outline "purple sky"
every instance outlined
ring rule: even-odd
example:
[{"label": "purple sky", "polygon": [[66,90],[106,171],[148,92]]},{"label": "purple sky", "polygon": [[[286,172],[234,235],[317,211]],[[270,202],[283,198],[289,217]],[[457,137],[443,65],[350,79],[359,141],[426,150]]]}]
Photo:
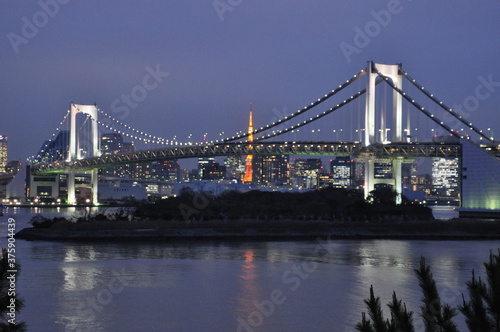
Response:
[{"label": "purple sky", "polygon": [[[500,2],[491,0],[480,1],[444,0],[437,1],[330,1],[233,0],[207,1],[128,1],[58,0],[35,1],[1,1],[0,6],[0,52],[2,84],[0,88],[0,133],[9,137],[9,159],[23,160],[36,152],[45,139],[49,138],[68,108],[69,103],[97,104],[101,109],[140,130],[167,138],[176,135],[183,142],[191,132],[198,139],[207,131],[213,140],[222,131],[229,135],[246,128],[249,104],[253,102],[255,127],[266,125],[279,113],[295,111],[320,97],[363,68],[368,60],[390,64],[402,62],[403,68],[449,105],[462,104],[467,97],[475,96],[481,77],[497,83],[482,89],[478,107],[468,114],[468,119],[484,130],[489,127],[500,137],[499,107],[500,103],[500,39]],[[130,94],[133,88],[141,85],[148,72],[147,66],[169,74],[147,91],[147,96],[128,112],[119,111],[121,94]],[[373,28],[372,36],[362,44],[355,40],[357,29]],[[348,44],[358,49],[347,57],[340,46]],[[24,27],[27,22],[39,24],[36,33]],[[380,17],[384,22],[378,23],[374,14],[383,11],[392,15]],[[41,3],[46,3],[51,15],[43,14]]]}]

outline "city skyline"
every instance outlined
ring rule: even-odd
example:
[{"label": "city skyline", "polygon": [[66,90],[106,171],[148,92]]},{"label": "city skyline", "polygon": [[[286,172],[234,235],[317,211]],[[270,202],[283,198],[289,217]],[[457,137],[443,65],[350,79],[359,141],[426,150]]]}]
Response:
[{"label": "city skyline", "polygon": [[[500,47],[493,33],[500,25],[495,15],[500,7],[497,3],[444,2],[439,4],[390,1],[336,3],[324,1],[316,4],[275,2],[244,2],[223,11],[213,3],[169,3],[151,2],[148,6],[131,2],[111,2],[98,6],[88,3],[48,0],[35,3],[2,3],[0,30],[3,34],[1,60],[8,65],[0,69],[5,82],[0,91],[2,110],[0,133],[9,138],[9,159],[24,161],[50,136],[71,102],[96,105],[139,129],[168,138],[176,136],[182,142],[190,135],[199,140],[208,132],[208,139],[215,139],[224,131],[228,136],[247,128],[248,103],[253,102],[255,126],[263,125],[297,110],[365,67],[367,59],[389,64],[402,62],[405,69],[448,104],[466,106],[465,113],[474,124],[492,133],[500,131],[495,117],[500,99],[500,74],[497,63]],[[75,24],[81,16],[84,23]],[[130,99],[135,90],[136,99]]]}]

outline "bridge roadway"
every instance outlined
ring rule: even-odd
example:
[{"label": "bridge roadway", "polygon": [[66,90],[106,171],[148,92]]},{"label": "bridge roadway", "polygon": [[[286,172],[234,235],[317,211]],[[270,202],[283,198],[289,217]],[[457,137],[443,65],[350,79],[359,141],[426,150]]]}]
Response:
[{"label": "bridge roadway", "polygon": [[242,142],[207,145],[178,146],[146,151],[138,151],[133,153],[112,155],[83,159],[71,162],[58,162],[32,165],[32,173],[37,174],[59,173],[63,172],[69,168],[83,171],[98,168],[104,168],[127,164],[141,163],[172,159],[183,159],[204,157],[227,156],[234,155],[238,156],[253,155],[304,155],[327,156],[348,156],[357,157],[369,155],[379,158],[390,158],[401,157],[405,158],[428,157],[445,157],[449,158],[461,156],[461,144],[457,143],[403,143],[375,144],[365,147],[362,143],[352,142],[262,142],[254,143]]}]

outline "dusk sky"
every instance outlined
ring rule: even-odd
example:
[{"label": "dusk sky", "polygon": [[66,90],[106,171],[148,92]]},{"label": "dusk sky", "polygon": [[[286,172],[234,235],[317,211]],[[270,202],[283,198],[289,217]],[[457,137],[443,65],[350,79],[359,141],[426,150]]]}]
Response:
[{"label": "dusk sky", "polygon": [[[247,127],[249,103],[253,105],[256,127],[270,123],[278,111],[291,113],[319,98],[365,67],[368,60],[389,64],[402,63],[404,69],[449,105],[479,101],[467,118],[482,129],[489,128],[500,137],[499,109],[500,105],[500,2],[491,0],[387,1],[286,1],[276,0],[140,1],[43,0],[39,1],[4,1],[0,3],[1,60],[0,115],[0,133],[9,138],[9,160],[23,160],[36,153],[44,140],[49,138],[65,114],[71,101],[80,104],[96,104],[105,112],[140,130],[167,138],[177,135],[181,142],[190,134],[199,139],[206,131],[213,140],[221,131],[230,135]],[[132,108],[125,105],[120,96],[143,84],[150,71],[158,71],[158,81],[150,80],[147,96]],[[356,34],[376,27],[362,44]],[[482,83],[480,98],[475,97]]]}]

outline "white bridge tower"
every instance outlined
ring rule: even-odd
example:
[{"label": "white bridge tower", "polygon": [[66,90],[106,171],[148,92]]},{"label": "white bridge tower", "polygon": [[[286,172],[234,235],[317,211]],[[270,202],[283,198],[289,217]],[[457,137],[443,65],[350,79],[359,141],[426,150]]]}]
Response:
[{"label": "white bridge tower", "polygon": [[[391,130],[392,142],[403,142],[402,96],[395,90],[393,90],[392,107],[392,128],[386,128],[387,124],[386,113],[379,110],[382,116],[379,116],[380,122],[377,127],[376,118],[376,81],[380,74],[389,78],[397,88],[402,89],[402,77],[399,64],[393,65],[378,64],[370,61],[367,65],[367,81],[366,98],[365,121],[365,130],[364,145],[367,146],[374,144],[385,144],[389,142],[387,132]],[[403,159],[391,159],[392,174],[391,178],[384,177],[380,178],[376,177],[375,168],[375,164],[386,164],[387,166],[388,161],[382,161],[378,162],[374,156],[365,156],[364,160],[365,166],[365,185],[364,192],[366,197],[374,190],[376,184],[390,184],[398,194],[396,203],[401,203],[402,181],[402,165]],[[380,131],[380,135],[376,134]]]},{"label": "white bridge tower", "polygon": [[[89,157],[99,157],[100,153],[98,129],[98,110],[96,105],[81,105],[70,103],[70,137],[68,158],[67,162],[71,162],[84,158],[81,156],[80,141],[76,119],[77,114],[86,114],[93,119],[91,126],[91,134],[90,134],[92,146]],[[68,204],[76,204],[75,187],[75,170],[70,167],[68,170],[68,176],[67,180],[68,186]],[[91,181],[92,203],[94,205],[98,203],[98,169],[91,169]]]}]

